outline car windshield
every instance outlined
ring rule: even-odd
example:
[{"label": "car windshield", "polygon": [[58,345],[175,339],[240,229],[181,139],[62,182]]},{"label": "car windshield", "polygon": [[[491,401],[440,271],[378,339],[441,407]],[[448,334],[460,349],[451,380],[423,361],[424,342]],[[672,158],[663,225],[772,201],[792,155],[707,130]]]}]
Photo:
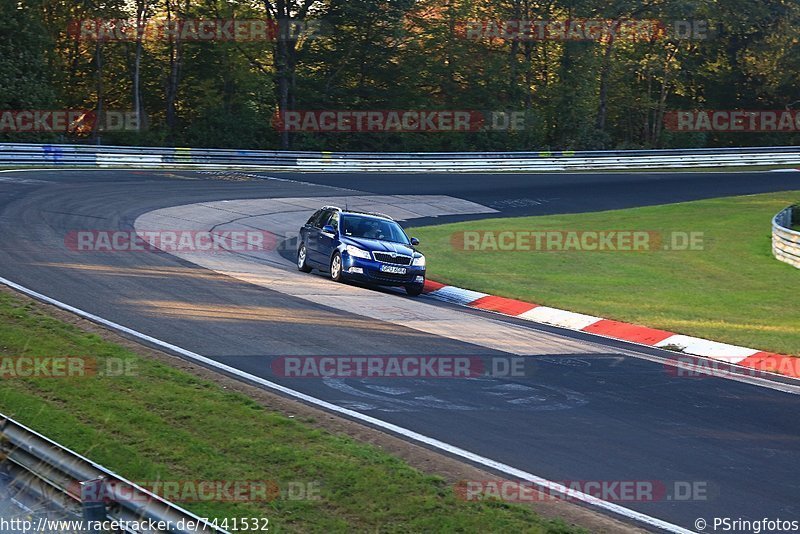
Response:
[{"label": "car windshield", "polygon": [[410,241],[400,225],[393,221],[366,216],[347,214],[342,217],[343,224],[342,229],[343,235],[349,237],[373,239],[384,241],[394,242],[409,245]]}]

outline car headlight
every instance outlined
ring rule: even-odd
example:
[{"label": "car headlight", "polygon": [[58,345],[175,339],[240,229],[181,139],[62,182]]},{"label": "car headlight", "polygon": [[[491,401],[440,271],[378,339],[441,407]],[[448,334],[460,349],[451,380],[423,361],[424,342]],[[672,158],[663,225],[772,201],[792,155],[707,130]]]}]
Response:
[{"label": "car headlight", "polygon": [[412,265],[418,267],[423,267],[426,265],[426,261],[425,256],[418,256],[420,257],[415,257],[413,260]]},{"label": "car headlight", "polygon": [[372,258],[369,252],[352,245],[347,245],[346,250],[349,255],[357,258],[370,259]]}]

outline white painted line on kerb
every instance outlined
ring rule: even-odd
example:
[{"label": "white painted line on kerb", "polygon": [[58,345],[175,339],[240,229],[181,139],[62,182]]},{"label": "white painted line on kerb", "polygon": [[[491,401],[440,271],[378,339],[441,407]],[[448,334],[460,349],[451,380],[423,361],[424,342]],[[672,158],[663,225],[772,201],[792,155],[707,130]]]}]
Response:
[{"label": "white painted line on kerb", "polygon": [[660,347],[674,346],[679,347],[688,354],[699,355],[730,363],[737,364],[748,357],[760,352],[756,349],[736,346],[700,338],[678,334],[674,334],[658,342],[653,346]]},{"label": "white painted line on kerb", "polygon": [[579,331],[601,320],[601,317],[592,316],[544,306],[538,306],[521,314],[518,317],[536,322],[540,322]]},{"label": "white painted line on kerb", "polygon": [[0,276],[0,283],[41,301],[48,303],[102,325],[156,345],[213,368],[320,407],[372,425],[469,461],[565,495],[576,500],[665,531],[684,534],[691,534],[694,532],[673,524],[575,490],[503,463],[482,456],[427,436],[364,414],[331,403],[250,374],[198,354],[74,307],[17,284]]}]

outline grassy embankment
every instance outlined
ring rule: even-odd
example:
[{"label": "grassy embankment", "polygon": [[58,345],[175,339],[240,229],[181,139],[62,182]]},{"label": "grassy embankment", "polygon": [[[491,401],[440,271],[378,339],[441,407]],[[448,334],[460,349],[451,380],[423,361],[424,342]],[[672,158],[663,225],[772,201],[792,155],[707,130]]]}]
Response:
[{"label": "grassy embankment", "polygon": [[[484,220],[414,229],[428,258],[429,276],[434,280],[488,293],[725,342],[787,354],[800,355],[800,270],[772,258],[770,221],[777,212],[800,199],[800,191],[706,200],[669,205],[582,214]],[[505,231],[509,230],[646,230],[669,236],[673,232],[703,232],[703,250],[656,250],[652,252],[610,251],[466,251],[453,245],[452,235],[465,231]]]},{"label": "grassy embankment", "polygon": [[125,376],[97,376],[58,378],[8,378],[0,380],[0,411],[133,481],[272,481],[285,490],[290,482],[316,484],[320,500],[275,499],[270,502],[189,502],[182,505],[200,516],[209,518],[268,517],[272,532],[366,531],[375,532],[576,532],[575,528],[541,518],[527,507],[495,502],[466,502],[457,498],[451,486],[441,478],[424,474],[376,447],[316,428],[312,420],[292,418],[270,410],[246,396],[138,354],[41,312],[42,306],[0,291],[0,361],[19,356],[78,356],[95,359],[103,370],[108,360],[132,362]]}]

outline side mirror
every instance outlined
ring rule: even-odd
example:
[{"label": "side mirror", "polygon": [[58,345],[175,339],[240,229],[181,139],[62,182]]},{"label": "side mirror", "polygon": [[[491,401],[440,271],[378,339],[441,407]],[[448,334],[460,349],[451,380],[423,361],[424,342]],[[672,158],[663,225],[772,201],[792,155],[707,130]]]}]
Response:
[{"label": "side mirror", "polygon": [[323,225],[322,232],[324,233],[333,234],[337,233],[336,232],[335,228],[331,225],[325,225],[324,227]]},{"label": "side mirror", "polygon": [[420,243],[419,239],[412,237],[411,240],[410,239],[412,245],[415,246],[419,245]]}]

